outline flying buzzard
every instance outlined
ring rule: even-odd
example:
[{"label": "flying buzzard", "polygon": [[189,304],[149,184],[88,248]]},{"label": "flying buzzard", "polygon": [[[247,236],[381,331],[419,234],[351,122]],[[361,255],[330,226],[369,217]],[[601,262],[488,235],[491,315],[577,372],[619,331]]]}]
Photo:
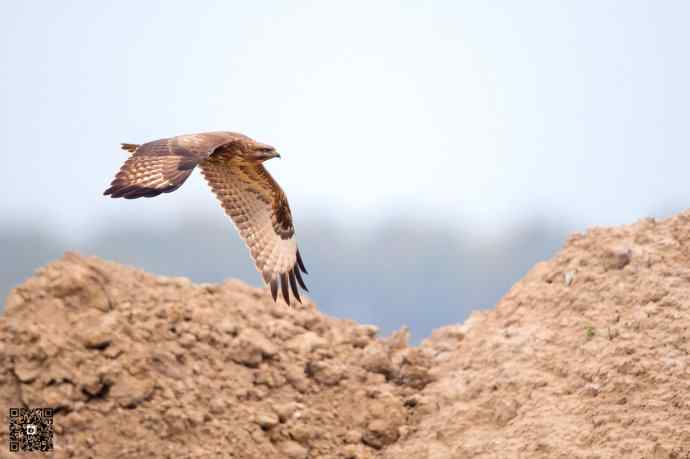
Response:
[{"label": "flying buzzard", "polygon": [[297,284],[307,291],[300,272],[307,273],[295,240],[291,212],[284,192],[263,166],[262,162],[280,156],[273,147],[258,142],[241,134],[229,132],[209,132],[161,139],[143,144],[121,144],[122,148],[131,153],[104,194],[116,198],[133,199],[143,197],[152,197],[178,189],[198,165],[226,213],[232,220],[246,244],[265,283],[270,286],[272,297],[276,302],[279,283],[285,302],[290,303],[288,284],[296,300],[301,301]]}]

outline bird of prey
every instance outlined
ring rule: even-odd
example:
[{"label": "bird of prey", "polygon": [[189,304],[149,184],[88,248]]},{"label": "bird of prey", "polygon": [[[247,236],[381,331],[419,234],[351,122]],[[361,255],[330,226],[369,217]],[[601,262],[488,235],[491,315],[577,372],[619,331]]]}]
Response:
[{"label": "bird of prey", "polygon": [[285,303],[290,304],[288,285],[297,300],[301,302],[298,285],[308,291],[300,273],[307,273],[299,251],[297,247],[291,212],[284,192],[262,164],[266,160],[280,156],[273,147],[258,142],[244,135],[231,132],[208,132],[161,139],[139,145],[125,143],[120,146],[131,153],[104,194],[116,198],[133,199],[143,197],[152,197],[175,191],[184,183],[194,168],[198,166],[227,214],[233,222],[247,246],[264,281],[270,288],[273,299],[277,301],[279,283]]}]

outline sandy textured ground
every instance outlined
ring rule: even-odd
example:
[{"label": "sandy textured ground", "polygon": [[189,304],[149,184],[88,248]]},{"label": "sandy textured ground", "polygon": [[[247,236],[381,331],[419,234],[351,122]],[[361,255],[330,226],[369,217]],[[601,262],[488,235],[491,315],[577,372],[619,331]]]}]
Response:
[{"label": "sandy textured ground", "polygon": [[[10,293],[0,324],[0,410],[5,413],[10,406],[55,407],[55,457],[96,458],[191,458],[214,457],[251,458],[690,458],[690,212],[660,223],[649,219],[623,228],[597,229],[572,237],[553,260],[537,264],[491,311],[474,314],[464,325],[444,326],[418,348],[408,347],[405,330],[381,340],[375,328],[322,316],[313,304],[291,308],[272,302],[265,292],[234,281],[216,285],[196,285],[185,279],[159,277],[113,263],[72,254],[39,270],[34,277]],[[7,430],[1,429],[0,441],[7,446]]]}]

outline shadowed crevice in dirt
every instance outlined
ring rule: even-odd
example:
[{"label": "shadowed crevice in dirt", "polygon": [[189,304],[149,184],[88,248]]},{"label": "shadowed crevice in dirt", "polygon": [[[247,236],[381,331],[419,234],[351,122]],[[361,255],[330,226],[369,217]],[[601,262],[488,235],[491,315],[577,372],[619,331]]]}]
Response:
[{"label": "shadowed crevice in dirt", "polygon": [[106,383],[102,383],[95,393],[91,393],[85,388],[82,389],[82,391],[86,396],[85,402],[89,402],[101,400],[107,400],[110,390],[111,384]]}]

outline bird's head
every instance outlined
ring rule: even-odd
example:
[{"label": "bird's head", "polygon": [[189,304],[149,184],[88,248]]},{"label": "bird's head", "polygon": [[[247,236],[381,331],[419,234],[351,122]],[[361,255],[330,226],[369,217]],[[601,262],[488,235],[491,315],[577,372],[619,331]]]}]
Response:
[{"label": "bird's head", "polygon": [[242,148],[243,152],[243,156],[247,159],[254,161],[261,162],[274,158],[280,158],[280,155],[276,151],[274,147],[254,141],[250,141],[245,143]]}]

